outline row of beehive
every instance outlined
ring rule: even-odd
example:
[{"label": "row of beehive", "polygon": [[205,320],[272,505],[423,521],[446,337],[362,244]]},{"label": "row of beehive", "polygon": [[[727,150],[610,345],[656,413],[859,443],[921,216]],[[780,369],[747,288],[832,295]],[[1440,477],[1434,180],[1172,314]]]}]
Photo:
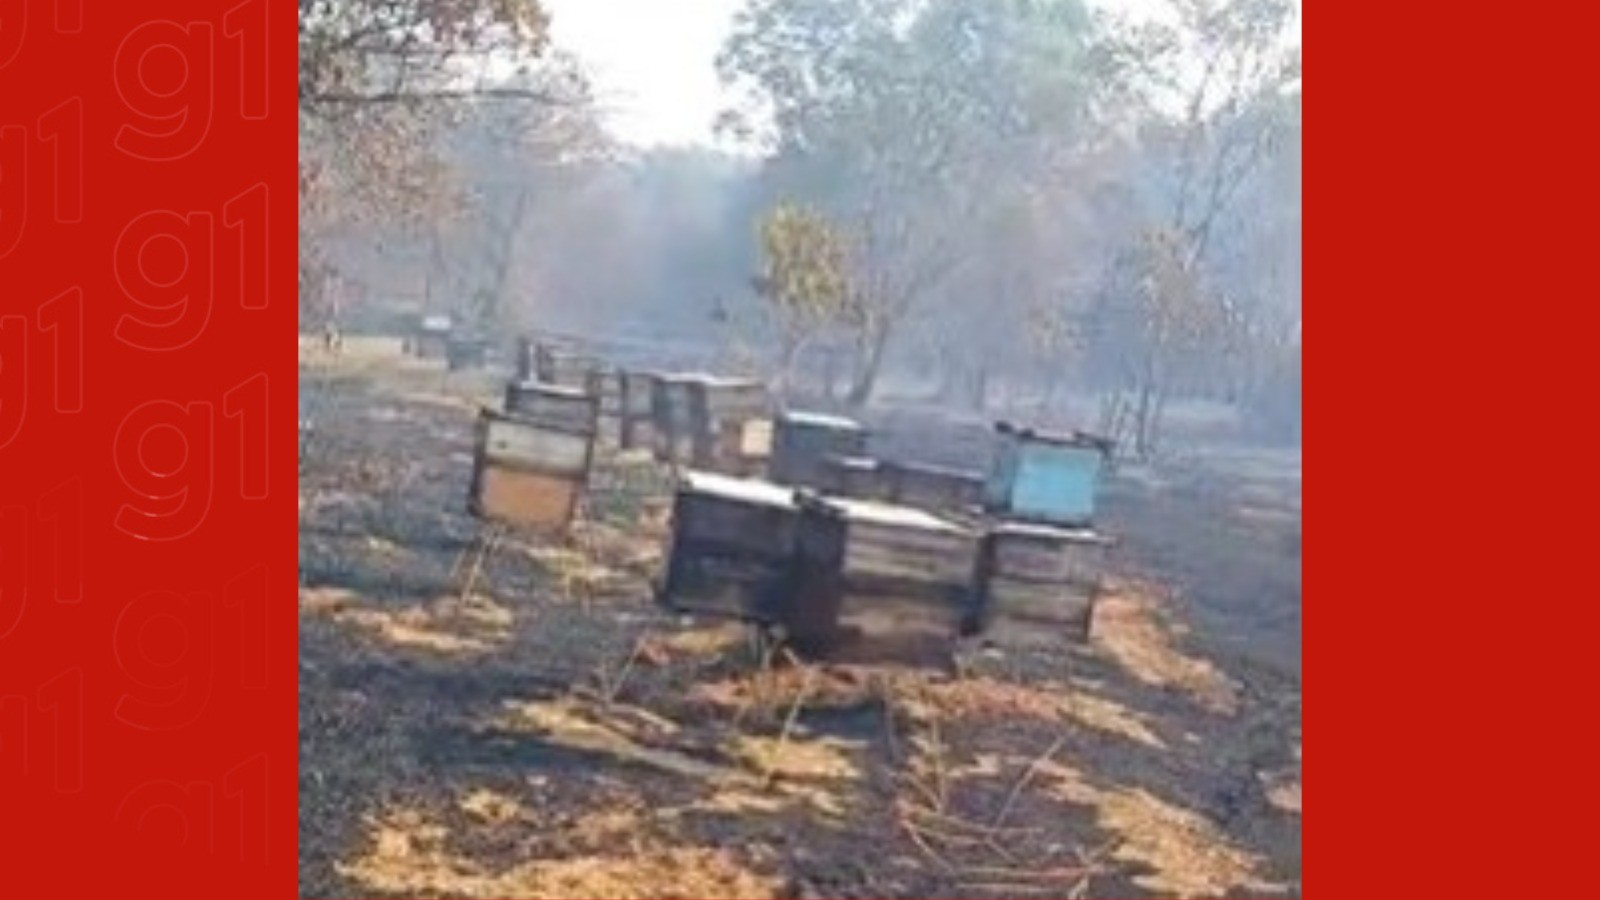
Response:
[{"label": "row of beehive", "polygon": [[743,380],[609,370],[594,357],[533,344],[526,339],[519,341],[515,374],[506,389],[502,410],[480,411],[469,508],[480,517],[536,532],[557,533],[568,527],[586,484],[599,439],[612,426],[622,449],[650,447],[663,462],[737,474],[757,473],[764,464],[770,441],[771,405],[761,384]]},{"label": "row of beehive", "polygon": [[602,420],[616,421],[622,447],[652,446],[659,458],[685,469],[675,501],[672,542],[659,594],[665,605],[680,611],[742,618],[780,627],[796,643],[828,647],[848,633],[888,630],[1086,637],[1099,581],[1098,556],[1107,543],[1091,529],[1096,482],[1107,447],[1083,436],[1054,437],[1003,426],[995,465],[987,475],[867,458],[865,430],[850,419],[796,412],[773,415],[764,389],[752,382],[697,376],[605,372],[596,360],[539,349],[525,358],[507,392],[504,413],[482,412],[472,494],[478,515],[548,532],[566,528],[586,481]]},{"label": "row of beehive", "polygon": [[679,611],[747,619],[776,626],[801,646],[833,647],[855,636],[866,638],[919,632],[935,639],[984,633],[1010,641],[1088,639],[1107,541],[1092,529],[1096,488],[1108,446],[1084,435],[1052,436],[1002,425],[996,462],[986,477],[978,473],[872,459],[865,455],[866,431],[850,419],[803,413],[779,415],[768,482],[689,472],[681,483],[674,513],[674,542],[661,592],[664,603]]}]

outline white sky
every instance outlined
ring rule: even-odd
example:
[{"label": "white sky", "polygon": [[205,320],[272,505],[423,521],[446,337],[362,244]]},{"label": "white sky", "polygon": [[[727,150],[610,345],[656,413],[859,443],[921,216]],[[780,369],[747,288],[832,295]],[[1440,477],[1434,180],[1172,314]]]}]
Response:
[{"label": "white sky", "polygon": [[587,64],[603,105],[610,111],[610,127],[623,140],[644,145],[711,142],[714,117],[724,107],[725,95],[714,70],[714,59],[743,0],[542,0],[553,17],[553,40]]},{"label": "white sky", "polygon": [[[729,100],[714,71],[714,59],[731,25],[732,17],[745,0],[542,0],[553,17],[553,37],[557,45],[578,57],[587,65],[614,134],[625,141],[639,145],[713,143],[713,119]],[[1150,9],[1155,0],[1091,0],[1091,5],[1135,13]]]}]

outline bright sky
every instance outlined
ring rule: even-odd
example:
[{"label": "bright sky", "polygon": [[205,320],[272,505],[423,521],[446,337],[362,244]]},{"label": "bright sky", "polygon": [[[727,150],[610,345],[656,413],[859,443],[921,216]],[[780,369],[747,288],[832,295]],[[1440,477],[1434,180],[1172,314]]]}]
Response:
[{"label": "bright sky", "polygon": [[743,0],[542,0],[553,17],[553,37],[556,43],[585,62],[609,115],[612,128],[623,140],[644,145],[711,142],[714,117],[724,107],[725,95],[714,70],[714,59]]},{"label": "bright sky", "polygon": [[[714,59],[743,0],[542,0],[553,17],[554,42],[587,64],[614,133],[626,141],[640,145],[713,143],[713,121],[728,99],[714,71]],[[1154,0],[1091,0],[1092,4],[1137,14],[1149,10]]]}]

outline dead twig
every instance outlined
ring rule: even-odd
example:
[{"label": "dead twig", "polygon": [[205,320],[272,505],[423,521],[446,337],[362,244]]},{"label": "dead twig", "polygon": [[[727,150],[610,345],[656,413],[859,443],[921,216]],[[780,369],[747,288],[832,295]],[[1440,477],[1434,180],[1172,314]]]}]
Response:
[{"label": "dead twig", "polygon": [[622,688],[636,661],[642,653],[648,635],[642,635],[636,640],[630,653],[614,679],[608,678],[602,674],[603,700],[604,705],[609,707],[615,700]]},{"label": "dead twig", "polygon": [[1009,851],[993,836],[984,839],[983,843],[993,852],[1012,866],[1020,866],[1021,862],[1016,856]]},{"label": "dead twig", "polygon": [[950,874],[956,874],[958,869],[929,845],[919,828],[901,816],[899,823],[911,841],[929,858]]},{"label": "dead twig", "polygon": [[886,747],[888,756],[891,763],[898,763],[900,755],[895,731],[893,693],[884,681],[876,681],[875,690],[880,696],[883,712],[883,719]]},{"label": "dead twig", "polygon": [[1052,758],[1065,743],[1066,737],[1062,736],[1052,743],[1046,751],[1032,761],[1013,785],[1003,805],[991,826],[997,829],[1003,825],[1014,804],[1037,770]]},{"label": "dead twig", "polygon": [[973,866],[961,868],[961,874],[966,875],[1010,880],[1027,881],[1042,879],[1049,880],[1058,880],[1081,877],[1090,871],[1090,867],[1084,866],[1061,867],[1041,869],[1032,869],[1009,867]]},{"label": "dead twig", "polygon": [[776,776],[778,759],[786,745],[788,738],[802,706],[810,691],[816,669],[807,665],[801,686],[784,722],[776,743],[769,757],[763,780],[763,788],[770,788]]},{"label": "dead twig", "polygon": [[1040,894],[1047,896],[1055,894],[1059,889],[1055,885],[1001,882],[985,882],[963,881],[963,886],[974,891],[979,891],[1006,896],[1025,893]]},{"label": "dead twig", "polygon": [[763,693],[761,687],[770,676],[776,644],[768,642],[762,648],[757,670],[755,677],[751,679],[751,689],[745,700],[735,712],[730,726],[737,730],[743,721],[745,716],[758,700],[758,694]]},{"label": "dead twig", "polygon": [[938,712],[934,712],[930,720],[930,739],[932,746],[932,762],[935,785],[935,792],[938,800],[936,810],[942,814],[948,807],[948,786],[945,774],[943,745],[940,735]]},{"label": "dead twig", "polygon": [[497,526],[489,525],[479,535],[479,551],[476,555],[460,592],[459,599],[464,602],[470,597],[485,560],[498,542],[501,532]]},{"label": "dead twig", "polygon": [[997,839],[1037,833],[1043,829],[1035,827],[1011,827],[999,828],[982,824],[911,804],[903,804],[902,809],[906,812],[962,830],[975,834]]}]

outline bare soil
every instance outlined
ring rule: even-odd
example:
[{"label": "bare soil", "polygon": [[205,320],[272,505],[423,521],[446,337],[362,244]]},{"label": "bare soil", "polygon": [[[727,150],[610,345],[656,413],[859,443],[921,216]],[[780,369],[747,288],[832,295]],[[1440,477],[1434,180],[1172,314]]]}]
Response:
[{"label": "bare soil", "polygon": [[1300,878],[1299,470],[1221,458],[1118,476],[1108,498],[1107,526],[1121,538],[1110,596],[1099,607],[1090,648],[965,649],[956,673],[764,660],[737,626],[676,621],[653,606],[649,592],[667,530],[668,475],[649,462],[604,456],[575,534],[559,542],[488,532],[465,511],[475,404],[494,402],[499,380],[483,373],[454,374],[349,345],[339,359],[302,357],[302,411],[314,424],[304,443],[301,477],[300,706],[300,890],[307,897],[922,897],[1298,895]]}]

